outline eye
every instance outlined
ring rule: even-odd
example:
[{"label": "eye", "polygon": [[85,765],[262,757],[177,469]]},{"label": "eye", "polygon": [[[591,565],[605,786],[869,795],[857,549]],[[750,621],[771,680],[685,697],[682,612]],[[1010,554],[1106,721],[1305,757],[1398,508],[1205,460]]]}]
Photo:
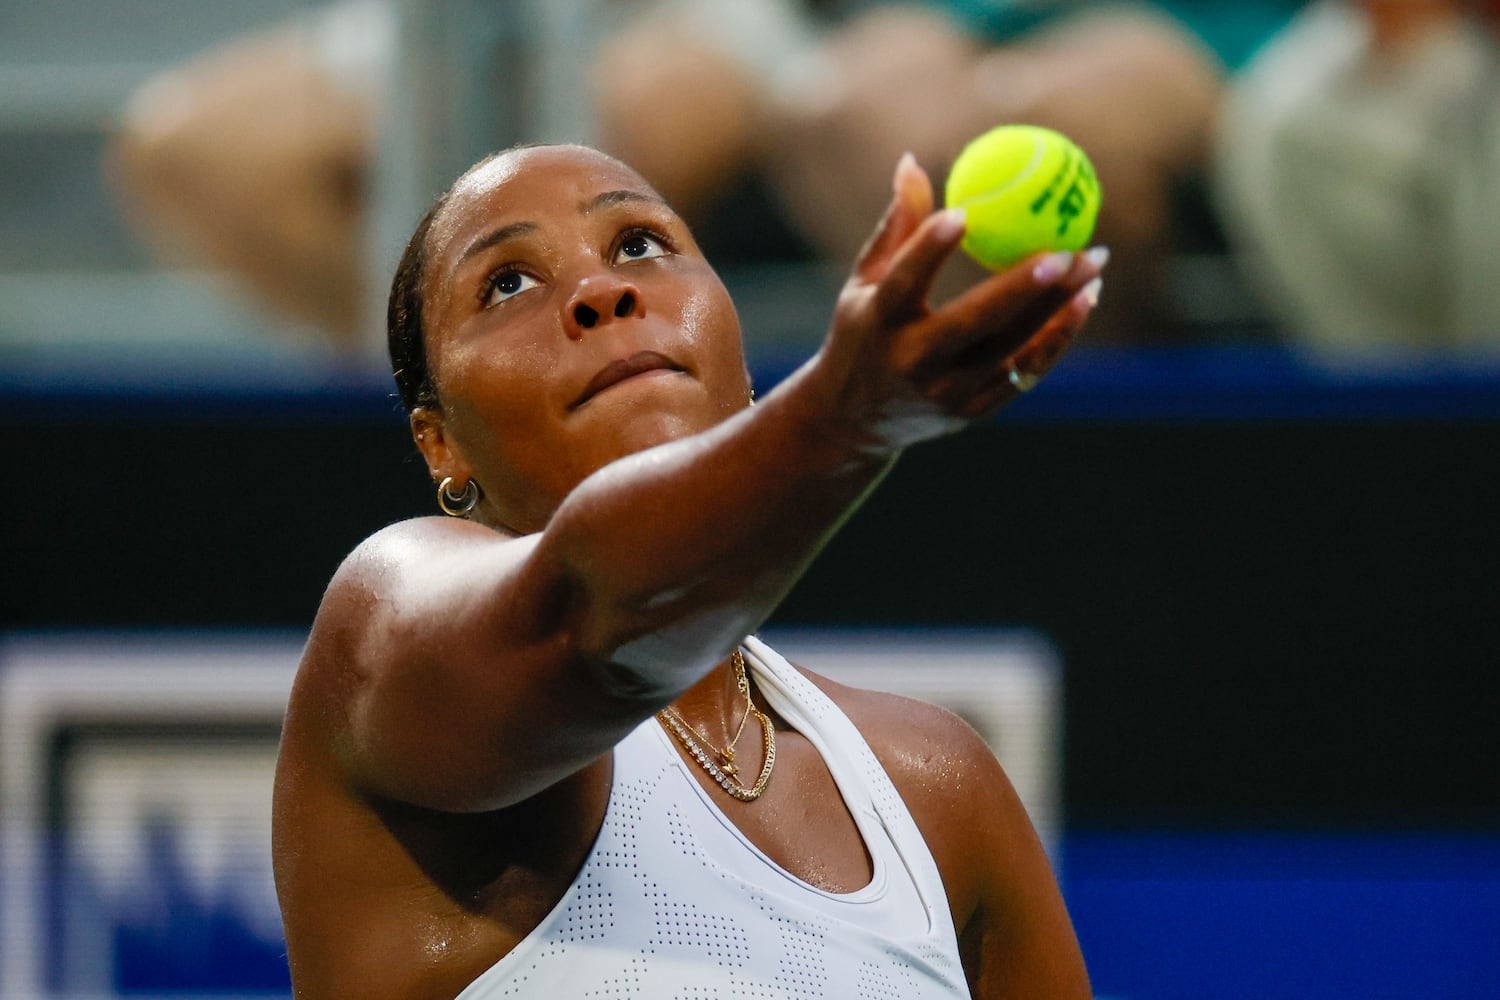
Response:
[{"label": "eye", "polygon": [[513,297],[521,292],[538,285],[537,280],[519,271],[510,270],[499,272],[492,277],[486,286],[483,298],[484,305],[489,306]]},{"label": "eye", "polygon": [[665,256],[670,252],[661,239],[644,232],[634,232],[629,234],[622,240],[617,255],[617,263],[633,260],[643,260]]}]

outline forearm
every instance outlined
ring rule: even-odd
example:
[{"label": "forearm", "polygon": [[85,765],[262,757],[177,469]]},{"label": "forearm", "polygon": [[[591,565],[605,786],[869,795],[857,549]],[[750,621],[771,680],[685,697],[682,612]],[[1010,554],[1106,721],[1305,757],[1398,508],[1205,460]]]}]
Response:
[{"label": "forearm", "polygon": [[571,603],[571,627],[580,656],[605,667],[621,689],[655,697],[681,690],[768,617],[824,544],[906,446],[956,431],[1016,396],[1007,373],[1012,359],[1034,371],[1048,368],[1089,313],[1102,257],[1035,260],[1032,267],[1010,269],[933,312],[925,303],[933,275],[959,241],[963,220],[951,213],[931,214],[931,189],[913,163],[898,169],[896,199],[839,298],[830,335],[822,350],[762,403],[703,434],[621,460],[587,480],[559,507],[536,554],[555,563]]},{"label": "forearm", "polygon": [[770,615],[826,542],[894,462],[895,449],[869,449],[830,418],[821,400],[819,358],[815,358],[758,404],[707,432],[623,459],[589,478],[565,501],[547,528],[536,558],[554,563],[575,596],[577,641],[581,655],[608,668],[623,690],[652,697],[684,688]]}]

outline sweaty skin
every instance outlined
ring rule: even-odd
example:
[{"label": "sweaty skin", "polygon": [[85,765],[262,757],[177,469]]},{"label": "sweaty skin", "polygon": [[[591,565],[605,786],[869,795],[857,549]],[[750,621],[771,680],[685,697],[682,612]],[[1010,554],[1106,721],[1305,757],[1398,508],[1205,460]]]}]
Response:
[{"label": "sweaty skin", "polygon": [[[723,745],[742,711],[727,654],[766,619],[821,547],[905,448],[990,415],[1018,395],[1005,376],[1011,364],[1038,375],[1051,366],[1086,320],[1098,292],[1099,257],[1032,258],[934,311],[925,303],[932,276],[962,236],[962,216],[934,212],[928,179],[909,158],[898,167],[894,201],[841,294],[825,347],[753,408],[734,307],[681,221],[632,170],[587,148],[541,147],[509,152],[462,177],[429,232],[423,283],[427,353],[440,404],[412,411],[412,432],[435,480],[476,481],[484,495],[471,520],[420,518],[379,531],[353,552],[331,581],[313,628],[286,715],[274,802],[274,861],[297,997],[450,998],[516,946],[562,896],[599,831],[611,787],[610,748],[667,703]],[[943,875],[970,983],[976,997],[1089,997],[1083,961],[1045,856],[1005,775],[975,732],[946,711],[813,678],[855,722],[901,791]],[[793,874],[836,893],[859,889],[872,877],[868,855],[819,755],[775,715],[778,761],[766,795],[752,803],[715,799],[750,841]],[[761,765],[758,742],[742,743],[739,765],[753,775]]]}]

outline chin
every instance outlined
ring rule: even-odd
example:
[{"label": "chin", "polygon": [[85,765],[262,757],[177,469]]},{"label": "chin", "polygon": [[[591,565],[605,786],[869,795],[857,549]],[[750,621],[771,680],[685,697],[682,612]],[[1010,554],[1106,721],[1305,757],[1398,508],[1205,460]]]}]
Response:
[{"label": "chin", "polygon": [[693,419],[679,411],[654,410],[643,407],[619,416],[614,423],[617,454],[621,457],[687,437],[707,429],[713,424],[701,419]]},{"label": "chin", "polygon": [[683,376],[636,383],[600,395],[588,404],[588,419],[603,439],[614,441],[613,452],[619,457],[708,430],[724,419],[700,384]]}]

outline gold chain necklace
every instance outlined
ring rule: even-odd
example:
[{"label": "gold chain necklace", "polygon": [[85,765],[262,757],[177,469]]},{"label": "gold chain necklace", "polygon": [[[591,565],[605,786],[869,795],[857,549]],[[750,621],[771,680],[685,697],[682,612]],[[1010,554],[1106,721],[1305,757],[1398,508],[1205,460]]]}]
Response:
[{"label": "gold chain necklace", "polygon": [[[746,700],[746,709],[734,736],[724,748],[717,748],[698,730],[690,725],[676,710],[669,706],[658,712],[658,720],[684,747],[693,758],[724,790],[737,799],[748,802],[759,798],[767,787],[775,761],[776,752],[774,728],[769,718],[756,707],[750,694],[745,662],[742,652],[737,647],[732,657],[737,687]],[[738,778],[739,770],[734,760],[736,747],[747,720],[753,714],[762,728],[764,745],[764,763],[755,783],[747,788]]]}]

